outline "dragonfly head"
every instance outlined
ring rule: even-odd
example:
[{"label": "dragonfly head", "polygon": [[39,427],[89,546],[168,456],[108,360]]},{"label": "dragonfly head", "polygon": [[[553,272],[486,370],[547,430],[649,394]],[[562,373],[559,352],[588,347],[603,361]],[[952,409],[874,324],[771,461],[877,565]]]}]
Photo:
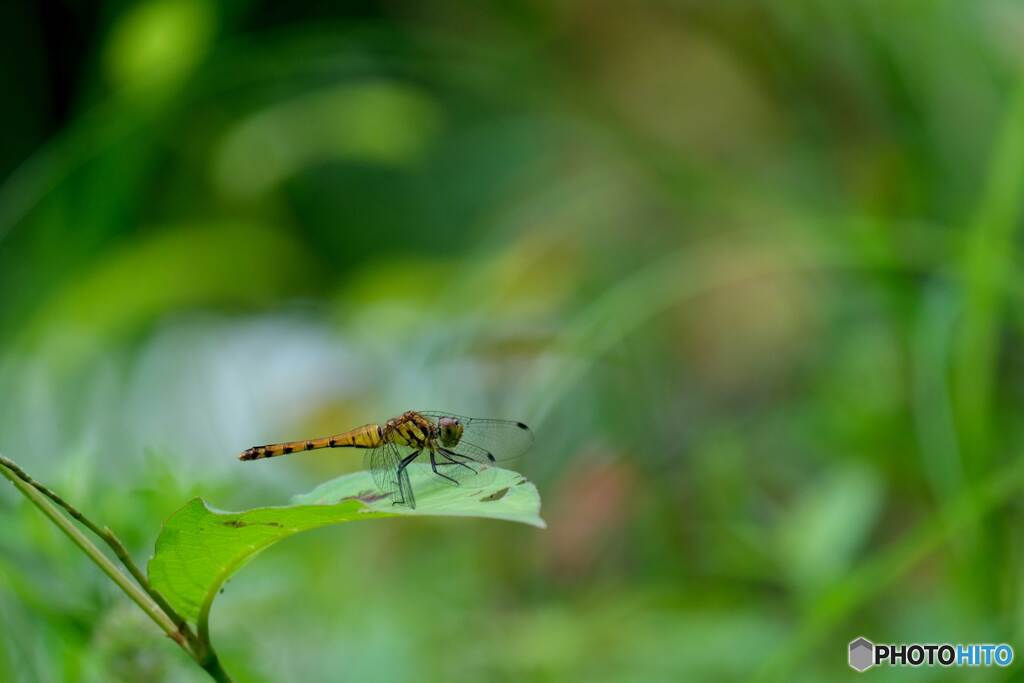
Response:
[{"label": "dragonfly head", "polygon": [[457,446],[463,434],[464,428],[459,419],[452,417],[441,417],[438,422],[439,436],[441,442],[444,447],[449,448]]}]

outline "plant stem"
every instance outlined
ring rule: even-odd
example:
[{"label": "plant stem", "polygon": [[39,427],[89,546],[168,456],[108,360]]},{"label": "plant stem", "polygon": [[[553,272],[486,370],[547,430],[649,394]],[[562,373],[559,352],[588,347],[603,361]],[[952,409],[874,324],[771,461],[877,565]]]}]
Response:
[{"label": "plant stem", "polygon": [[209,613],[210,603],[208,599],[202,607],[197,619],[197,641],[195,645],[196,658],[200,665],[216,680],[229,683],[230,679],[221,667],[218,657],[211,643],[209,632]]},{"label": "plant stem", "polygon": [[[198,637],[161,594],[153,588],[145,575],[133,561],[124,545],[110,528],[98,526],[51,489],[33,479],[15,463],[0,455],[0,473],[5,477],[77,545],[173,640],[218,683],[232,683],[232,679],[223,668],[210,641],[205,619]],[[137,583],[135,583],[110,561],[55,505],[61,508],[95,534],[109,546]]]},{"label": "plant stem", "polygon": [[109,527],[100,527],[56,493],[30,476],[15,463],[0,455],[0,464],[10,470],[21,479],[68,512],[76,520],[82,524],[107,544],[138,584],[171,620],[191,645],[195,643],[195,637],[188,624],[165,599],[162,594],[152,588],[146,576],[135,563],[124,545]]},{"label": "plant stem", "polygon": [[77,528],[57,509],[51,501],[18,475],[20,468],[12,469],[8,459],[0,457],[0,473],[5,477],[82,550],[106,574],[172,639],[188,653],[192,654],[186,639],[173,622],[150,597],[126,576]]},{"label": "plant stem", "polygon": [[200,666],[216,681],[220,683],[233,683],[227,672],[223,669],[218,657],[212,646],[208,640],[201,640],[196,655],[196,659]]}]

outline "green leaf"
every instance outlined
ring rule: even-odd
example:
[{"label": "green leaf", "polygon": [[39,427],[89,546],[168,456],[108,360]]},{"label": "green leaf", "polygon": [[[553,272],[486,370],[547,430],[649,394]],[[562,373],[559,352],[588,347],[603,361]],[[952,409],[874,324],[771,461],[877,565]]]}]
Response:
[{"label": "green leaf", "polygon": [[155,553],[147,569],[153,587],[162,593],[173,607],[189,620],[203,622],[221,585],[256,554],[276,542],[306,530],[362,519],[411,516],[448,516],[481,517],[520,522],[542,528],[546,525],[539,516],[540,498],[536,487],[516,472],[492,467],[494,478],[485,486],[451,486],[431,473],[428,466],[416,464],[409,467],[412,484],[417,497],[416,510],[394,505],[379,493],[369,473],[359,472],[324,483],[308,494],[295,497],[290,506],[257,508],[241,512],[225,512],[212,509],[200,498],[193,499],[166,521],[156,543]]}]

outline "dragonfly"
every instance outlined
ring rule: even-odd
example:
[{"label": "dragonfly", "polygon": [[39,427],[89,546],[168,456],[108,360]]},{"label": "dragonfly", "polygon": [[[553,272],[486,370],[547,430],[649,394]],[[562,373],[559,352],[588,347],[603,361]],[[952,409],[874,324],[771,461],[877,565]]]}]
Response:
[{"label": "dragonfly", "polygon": [[419,458],[428,458],[431,470],[440,479],[455,487],[470,482],[484,486],[486,471],[497,462],[516,458],[524,454],[532,445],[533,435],[528,425],[518,421],[466,417],[445,412],[408,411],[381,424],[370,423],[336,435],[307,440],[277,443],[251,447],[241,453],[239,459],[245,461],[262,459],[325,448],[352,448],[367,449],[364,462],[381,492],[391,497],[393,504],[415,509],[416,503],[407,467]]}]

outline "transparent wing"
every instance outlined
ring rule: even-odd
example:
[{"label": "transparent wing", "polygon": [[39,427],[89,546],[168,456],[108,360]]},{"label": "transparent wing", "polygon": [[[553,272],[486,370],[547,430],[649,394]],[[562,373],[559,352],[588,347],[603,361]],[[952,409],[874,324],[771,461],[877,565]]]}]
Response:
[{"label": "transparent wing", "polygon": [[420,414],[436,422],[442,417],[456,417],[464,427],[463,435],[458,444],[449,450],[480,463],[487,464],[518,458],[528,451],[534,440],[533,432],[524,423],[516,421],[467,417],[451,413],[432,411],[424,411]]},{"label": "transparent wing", "polygon": [[401,458],[394,445],[389,443],[384,443],[380,447],[368,450],[364,457],[364,468],[370,472],[375,484],[384,493],[393,494],[398,491],[396,474]]},{"label": "transparent wing", "polygon": [[400,499],[392,498],[395,504],[403,505],[412,509],[416,509],[416,503],[412,485],[409,476],[408,469],[402,469],[398,474],[398,486]]},{"label": "transparent wing", "polygon": [[415,499],[407,470],[399,471],[403,459],[412,453],[413,449],[404,446],[400,447],[390,443],[384,443],[380,447],[368,450],[364,458],[364,468],[369,470],[376,485],[382,493],[389,495],[393,502],[415,509]]}]

